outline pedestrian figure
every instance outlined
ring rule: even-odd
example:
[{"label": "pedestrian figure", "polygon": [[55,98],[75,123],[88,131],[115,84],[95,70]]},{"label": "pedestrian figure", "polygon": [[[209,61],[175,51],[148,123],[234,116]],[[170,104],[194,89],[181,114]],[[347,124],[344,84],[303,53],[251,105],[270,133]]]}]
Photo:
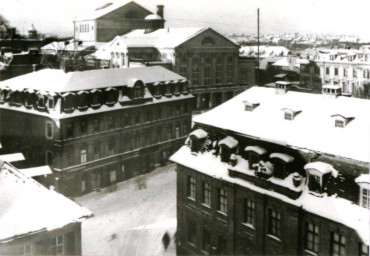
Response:
[{"label": "pedestrian figure", "polygon": [[170,241],[170,237],[167,231],[166,231],[162,238],[162,242],[165,250],[166,251],[169,245]]}]

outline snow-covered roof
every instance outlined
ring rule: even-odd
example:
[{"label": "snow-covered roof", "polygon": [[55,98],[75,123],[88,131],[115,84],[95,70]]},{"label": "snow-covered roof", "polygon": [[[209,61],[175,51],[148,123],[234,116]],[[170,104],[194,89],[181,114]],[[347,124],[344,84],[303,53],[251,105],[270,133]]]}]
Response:
[{"label": "snow-covered roof", "polygon": [[[136,3],[134,4],[138,5],[137,3],[133,1],[125,0],[121,0],[119,1],[111,2],[107,3],[100,7],[92,11],[90,11],[74,19],[76,20],[73,21],[80,21],[97,19],[113,11],[126,5],[130,3]],[[139,6],[141,7],[151,13],[151,12],[140,5]]]},{"label": "snow-covered roof", "polygon": [[270,158],[277,158],[282,160],[287,163],[290,163],[294,161],[294,157],[291,156],[287,154],[281,153],[272,153],[271,155],[270,153]]},{"label": "snow-covered roof", "polygon": [[308,170],[313,169],[317,171],[323,175],[323,174],[332,173],[332,175],[336,177],[338,173],[331,164],[326,163],[324,162],[319,161],[315,162],[307,163],[304,167],[305,170]]},{"label": "snow-covered roof", "polygon": [[162,17],[156,14],[151,14],[147,16],[146,15],[145,20],[162,20]]},{"label": "snow-covered roof", "polygon": [[20,172],[25,175],[29,177],[35,177],[39,176],[52,174],[52,172],[49,166],[47,165],[43,166],[33,167],[31,168],[19,169]]},{"label": "snow-covered roof", "polygon": [[156,30],[150,33],[145,33],[145,30],[143,29],[134,30],[122,36],[121,37],[127,45],[129,47],[144,47],[167,48],[174,48],[194,37],[209,28],[197,27],[186,27],[182,28],[165,28]]},{"label": "snow-covered roof", "polygon": [[228,147],[229,148],[234,148],[238,146],[238,141],[232,137],[230,136],[225,137],[224,139],[220,140],[218,144],[220,145],[224,145]]},{"label": "snow-covered roof", "polygon": [[279,60],[274,63],[273,66],[289,67],[290,65],[290,64],[287,58],[283,58]]},{"label": "snow-covered roof", "polygon": [[[306,211],[337,222],[349,227],[355,230],[364,244],[369,245],[369,215],[368,210],[355,204],[348,200],[334,196],[328,196],[318,197],[310,194],[307,188],[303,190],[302,196],[295,200],[291,199],[284,195],[270,190],[264,189],[242,179],[230,177],[229,172],[230,165],[221,161],[220,156],[216,156],[210,152],[201,153],[196,155],[191,154],[191,149],[187,146],[182,146],[175,154],[171,156],[170,160],[214,178],[219,179],[248,188],[250,190],[276,198],[284,202],[300,207]],[[245,164],[243,165],[246,170],[245,172],[248,173],[247,161],[244,160]]]},{"label": "snow-covered roof", "polygon": [[265,149],[259,146],[247,146],[245,149],[245,151],[251,151],[255,152],[260,155],[266,154],[268,152]]},{"label": "snow-covered roof", "polygon": [[152,67],[122,68],[118,69],[103,69],[65,73],[63,70],[57,69],[45,69],[35,72],[30,73],[10,79],[0,82],[0,89],[30,89],[55,92],[59,93],[73,91],[87,90],[110,87],[121,86],[126,86],[131,79],[139,79],[146,83],[163,82],[187,79],[161,66],[154,66]]},{"label": "snow-covered roof", "polygon": [[61,228],[71,223],[81,222],[84,219],[92,214],[89,210],[81,207],[71,200],[60,194],[54,191],[49,190],[31,178],[24,175],[9,163],[2,162],[0,172],[0,203],[1,207],[0,216],[0,241],[8,241],[24,235],[29,235],[36,232],[44,231],[48,231]]},{"label": "snow-covered roof", "polygon": [[[362,99],[345,97],[329,98],[324,95],[288,91],[284,94],[277,94],[274,88],[258,87],[254,86],[214,109],[193,118],[195,123],[216,127],[263,140],[299,149],[304,149],[310,151],[329,154],[352,159],[368,163],[370,156],[370,117],[370,101]],[[343,129],[336,129],[330,116],[336,113],[348,112],[354,113],[355,119]],[[286,122],[281,116],[281,109],[287,106],[296,106],[303,111],[298,118],[292,122]],[[245,106],[243,102],[246,99],[258,99],[261,104],[255,111],[245,111]]]},{"label": "snow-covered roof", "polygon": [[327,84],[328,85],[323,85],[322,88],[327,89],[341,89],[342,88],[341,85],[337,85]]},{"label": "snow-covered roof", "polygon": [[362,174],[354,180],[356,181],[354,182],[359,183],[370,183],[370,174]]},{"label": "snow-covered roof", "polygon": [[207,137],[208,133],[202,129],[197,129],[193,131],[188,135],[193,136],[194,136],[198,138],[198,139],[202,139]]},{"label": "snow-covered roof", "polygon": [[24,161],[25,159],[24,155],[21,153],[13,153],[9,154],[6,154],[0,155],[0,160],[8,162],[11,162]]}]

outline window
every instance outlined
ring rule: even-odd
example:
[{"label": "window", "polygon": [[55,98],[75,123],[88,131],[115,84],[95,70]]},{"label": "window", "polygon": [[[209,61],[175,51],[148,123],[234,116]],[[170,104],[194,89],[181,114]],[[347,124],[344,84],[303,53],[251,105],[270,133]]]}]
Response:
[{"label": "window", "polygon": [[370,190],[366,188],[361,188],[361,191],[360,204],[362,207],[370,209]]},{"label": "window", "polygon": [[330,243],[330,252],[331,256],[342,256],[346,255],[345,249],[346,245],[346,240],[345,236],[342,235],[335,232],[331,232]]},{"label": "window", "polygon": [[81,152],[80,156],[81,162],[82,163],[86,163],[87,161],[87,150],[86,149],[82,149]]},{"label": "window", "polygon": [[211,234],[209,230],[205,228],[203,228],[203,234],[202,238],[203,236],[202,245],[202,250],[208,253],[209,254],[211,250]]},{"label": "window", "polygon": [[53,123],[48,121],[47,121],[45,125],[46,125],[46,138],[49,139],[53,139]]},{"label": "window", "polygon": [[74,162],[74,150],[75,149],[71,148],[67,151],[67,160],[69,165],[72,165]]},{"label": "window", "polygon": [[110,174],[109,178],[110,176],[110,183],[112,183],[116,182],[117,178],[116,174],[116,170],[112,170],[109,172]]},{"label": "window", "polygon": [[188,225],[188,242],[194,245],[195,245],[196,241],[196,222],[193,220],[189,220]]},{"label": "window", "polygon": [[68,124],[67,122],[67,128],[66,126],[67,132],[67,138],[69,138],[73,137],[74,133],[74,127],[73,122],[69,122]]},{"label": "window", "polygon": [[91,105],[95,107],[98,106],[100,106],[99,95],[96,93],[95,92],[92,98],[92,102]]},{"label": "window", "polygon": [[337,77],[338,73],[338,68],[334,68],[334,73]]},{"label": "window", "polygon": [[58,236],[51,238],[51,255],[64,255],[63,244],[63,236],[61,235],[59,236]]},{"label": "window", "polygon": [[[112,137],[109,139],[108,146],[108,155],[112,155],[115,154],[115,139],[116,138]],[[135,137],[138,139],[139,139],[139,137]]]},{"label": "window", "polygon": [[48,100],[48,107],[49,109],[53,109],[55,106],[55,104],[54,97],[49,97]]},{"label": "window", "polygon": [[109,116],[108,119],[108,129],[113,129],[115,125],[115,121],[114,116]]},{"label": "window", "polygon": [[216,66],[216,84],[221,84],[222,82],[222,65],[221,63],[217,63]]},{"label": "window", "polygon": [[318,253],[319,249],[318,250],[319,242],[319,227],[316,225],[310,222],[306,222],[305,239],[305,249],[315,253]]},{"label": "window", "polygon": [[195,199],[196,193],[196,181],[194,177],[190,176],[188,176],[188,197],[194,199]]},{"label": "window", "polygon": [[100,158],[100,144],[95,145],[93,146],[93,150],[94,160],[95,160]]},{"label": "window", "polygon": [[46,165],[52,166],[53,164],[53,153],[49,151],[47,151],[46,154]]},{"label": "window", "polygon": [[335,127],[345,128],[344,127],[344,121],[342,120],[337,120],[339,119],[335,120]]},{"label": "window", "polygon": [[344,72],[343,74],[346,78],[348,75],[348,69],[344,69]]},{"label": "window", "polygon": [[227,191],[226,193],[225,189],[219,188],[218,191],[218,211],[222,212],[223,213],[227,214]]},{"label": "window", "polygon": [[244,199],[244,211],[243,222],[250,225],[254,226],[255,216],[255,202],[247,199]]},{"label": "window", "polygon": [[206,64],[204,70],[204,83],[205,85],[209,85],[211,80],[211,66],[208,64]]},{"label": "window", "polygon": [[134,89],[134,97],[135,99],[140,98],[144,97],[143,96],[143,90],[140,86],[136,86]]},{"label": "window", "polygon": [[369,256],[369,246],[364,245],[366,244],[360,243],[359,248],[359,256]]},{"label": "window", "polygon": [[232,83],[233,81],[233,58],[231,57],[228,58],[227,67],[227,83]]},{"label": "window", "polygon": [[293,120],[293,114],[288,112],[285,112],[284,117],[284,119],[289,120]]},{"label": "window", "polygon": [[330,70],[329,67],[327,67],[325,68],[326,72],[326,75],[329,75],[330,74]]},{"label": "window", "polygon": [[353,77],[357,77],[357,70],[353,70]]},{"label": "window", "polygon": [[199,83],[199,67],[198,65],[194,65],[193,68],[193,72],[192,81],[193,85],[198,85]]},{"label": "window", "polygon": [[80,123],[80,133],[83,134],[87,134],[87,124],[86,120],[81,120]]},{"label": "window", "polygon": [[43,95],[38,95],[38,106],[41,107],[45,107],[45,96]]},{"label": "window", "polygon": [[203,182],[202,185],[202,193],[203,191],[202,198],[202,203],[208,206],[212,205],[211,204],[211,187],[209,183],[205,182]]},{"label": "window", "polygon": [[363,77],[366,78],[370,78],[370,71],[365,69],[364,71],[363,69]]},{"label": "window", "polygon": [[94,119],[93,122],[93,126],[94,132],[99,132],[100,130],[100,119]]},{"label": "window", "polygon": [[180,138],[180,128],[181,127],[177,126],[175,128],[175,135],[176,139]]},{"label": "window", "polygon": [[280,222],[281,218],[280,213],[275,210],[271,209],[269,209],[268,212],[268,222],[269,234],[279,238],[281,233],[281,224]]}]

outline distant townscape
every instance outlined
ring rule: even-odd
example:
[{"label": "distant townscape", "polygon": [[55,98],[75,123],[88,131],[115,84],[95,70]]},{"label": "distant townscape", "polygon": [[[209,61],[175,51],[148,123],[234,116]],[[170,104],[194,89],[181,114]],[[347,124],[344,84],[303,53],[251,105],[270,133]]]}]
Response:
[{"label": "distant townscape", "polygon": [[223,34],[213,27],[168,27],[165,5],[153,5],[149,10],[136,1],[119,0],[96,8],[86,5],[86,12],[71,21],[70,37],[50,36],[40,33],[33,24],[22,35],[6,18],[6,13],[0,14],[0,255],[298,255],[369,256],[370,160],[370,40],[352,35],[322,35],[298,33],[261,34],[251,31],[245,34]]}]

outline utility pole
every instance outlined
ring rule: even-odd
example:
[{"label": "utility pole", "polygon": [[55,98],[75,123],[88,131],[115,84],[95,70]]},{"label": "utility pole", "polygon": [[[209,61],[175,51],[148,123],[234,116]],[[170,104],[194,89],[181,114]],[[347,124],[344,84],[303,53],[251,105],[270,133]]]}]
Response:
[{"label": "utility pole", "polygon": [[256,78],[257,82],[257,86],[258,85],[260,84],[259,77],[259,73],[260,59],[259,54],[260,56],[259,44],[260,46],[260,41],[259,36],[260,38],[259,27],[260,27],[259,22],[259,7],[257,10],[257,77],[256,75],[257,79]]}]

